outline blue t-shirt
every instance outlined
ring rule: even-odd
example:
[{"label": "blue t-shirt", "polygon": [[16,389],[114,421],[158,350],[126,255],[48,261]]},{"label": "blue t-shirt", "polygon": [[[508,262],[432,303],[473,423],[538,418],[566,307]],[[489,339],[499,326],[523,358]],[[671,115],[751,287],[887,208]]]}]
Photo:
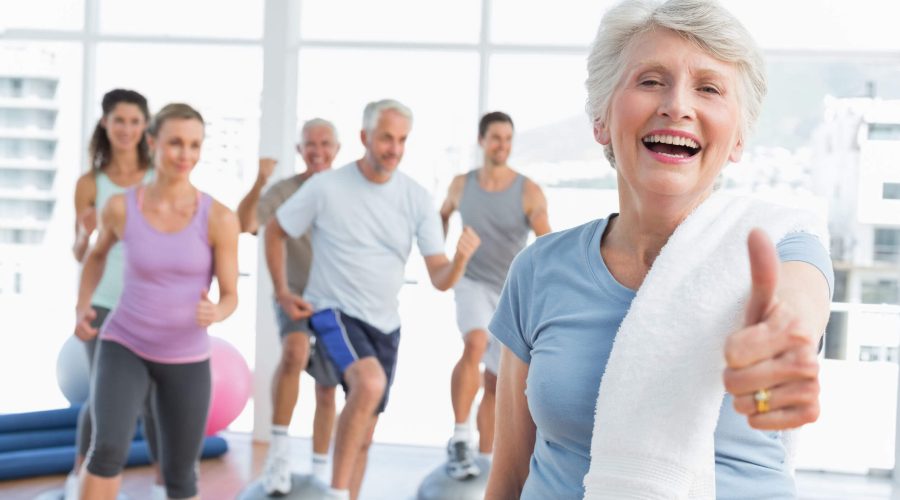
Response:
[{"label": "blue t-shirt", "polygon": [[317,309],[337,308],[387,333],[396,330],[400,325],[397,295],[404,281],[405,266],[415,238],[421,253],[425,257],[444,253],[443,233],[439,215],[427,191],[403,172],[395,172],[387,183],[379,184],[368,181],[354,162],[338,169],[318,174],[311,178],[277,210],[276,215],[279,224],[290,237],[296,238],[311,230],[313,256],[309,280],[303,296]]},{"label": "blue t-shirt", "polygon": [[[495,314],[489,328],[498,339],[529,366],[525,389],[529,409],[537,429],[529,475],[523,489],[521,499],[582,499],[584,494],[583,479],[589,468],[595,406],[602,376],[610,355],[614,338],[636,293],[617,282],[604,263],[599,250],[607,219],[600,219],[569,230],[544,236],[519,254],[512,265]],[[725,396],[715,434],[716,485],[718,498],[788,499],[796,496],[793,478],[784,465],[785,451],[779,433],[758,431],[750,428],[745,417],[735,412],[730,396]],[[818,239],[806,233],[792,233],[777,244],[781,261],[805,261],[820,269],[832,289],[833,273],[830,257]]]}]

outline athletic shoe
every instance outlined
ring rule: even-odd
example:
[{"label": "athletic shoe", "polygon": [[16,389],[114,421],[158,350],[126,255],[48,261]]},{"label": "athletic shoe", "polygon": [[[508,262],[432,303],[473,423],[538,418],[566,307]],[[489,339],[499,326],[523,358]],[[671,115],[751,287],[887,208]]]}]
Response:
[{"label": "athletic shoe", "polygon": [[65,481],[64,488],[64,500],[79,500],[79,482],[77,474],[73,472],[70,472]]},{"label": "athletic shoe", "polygon": [[157,484],[154,483],[151,487],[151,500],[168,500],[167,491],[164,485]]},{"label": "athletic shoe", "polygon": [[461,440],[455,441],[451,440],[447,445],[448,461],[446,467],[447,474],[452,478],[458,480],[464,480],[473,478],[478,476],[481,472],[474,459],[473,453],[468,442]]},{"label": "athletic shoe", "polygon": [[263,487],[266,494],[270,496],[284,496],[291,492],[291,473],[289,460],[283,457],[277,456],[270,456],[267,460],[262,481]]}]

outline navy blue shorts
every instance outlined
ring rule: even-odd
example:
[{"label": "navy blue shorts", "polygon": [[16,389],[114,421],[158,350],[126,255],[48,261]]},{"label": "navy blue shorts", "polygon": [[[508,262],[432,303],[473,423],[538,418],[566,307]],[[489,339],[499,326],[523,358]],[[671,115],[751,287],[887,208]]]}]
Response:
[{"label": "navy blue shorts", "polygon": [[387,383],[377,413],[382,413],[386,406],[395,372],[400,335],[400,328],[387,334],[363,321],[350,316],[335,309],[325,309],[317,312],[309,318],[311,326],[319,342],[323,345],[335,368],[339,371],[342,385],[345,391],[350,391],[343,376],[345,370],[354,362],[365,357],[375,357],[385,372]]}]

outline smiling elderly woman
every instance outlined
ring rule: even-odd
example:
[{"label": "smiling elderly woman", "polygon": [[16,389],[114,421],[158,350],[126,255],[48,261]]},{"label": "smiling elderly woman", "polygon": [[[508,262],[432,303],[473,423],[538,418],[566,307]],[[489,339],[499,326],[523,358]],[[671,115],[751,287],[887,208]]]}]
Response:
[{"label": "smiling elderly woman", "polygon": [[488,485],[487,499],[652,498],[795,498],[789,443],[781,432],[818,419],[818,343],[827,321],[833,272],[823,241],[828,241],[822,222],[811,214],[714,192],[715,180],[728,162],[739,162],[748,132],[758,116],[766,86],[760,53],[741,23],[717,4],[707,0],[629,1],[619,4],[604,16],[588,60],[588,108],[596,137],[618,175],[620,213],[539,239],[516,257],[489,330],[504,344],[498,384],[495,458]]}]

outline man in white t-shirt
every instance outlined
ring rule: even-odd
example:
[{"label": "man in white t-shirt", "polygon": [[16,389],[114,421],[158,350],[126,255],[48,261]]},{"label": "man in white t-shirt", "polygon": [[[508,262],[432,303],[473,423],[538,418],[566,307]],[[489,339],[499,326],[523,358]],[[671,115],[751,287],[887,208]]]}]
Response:
[{"label": "man in white t-shirt", "polygon": [[[330,498],[357,498],[364,474],[368,452],[379,413],[385,409],[396,363],[400,332],[397,296],[404,280],[404,269],[415,238],[433,285],[440,290],[449,290],[464,273],[467,262],[481,242],[471,228],[464,228],[452,261],[445,255],[441,221],[427,191],[405,174],[397,171],[412,124],[412,113],[405,105],[391,99],[369,103],[364,112],[361,139],[366,149],[363,158],[335,170],[316,175],[280,207],[266,229],[266,256],[277,299],[285,312],[294,319],[309,318],[308,326],[322,344],[338,370],[348,398],[339,419],[335,440]],[[310,230],[314,257],[307,286],[303,298],[289,292],[285,275],[284,239],[301,235]]]}]

